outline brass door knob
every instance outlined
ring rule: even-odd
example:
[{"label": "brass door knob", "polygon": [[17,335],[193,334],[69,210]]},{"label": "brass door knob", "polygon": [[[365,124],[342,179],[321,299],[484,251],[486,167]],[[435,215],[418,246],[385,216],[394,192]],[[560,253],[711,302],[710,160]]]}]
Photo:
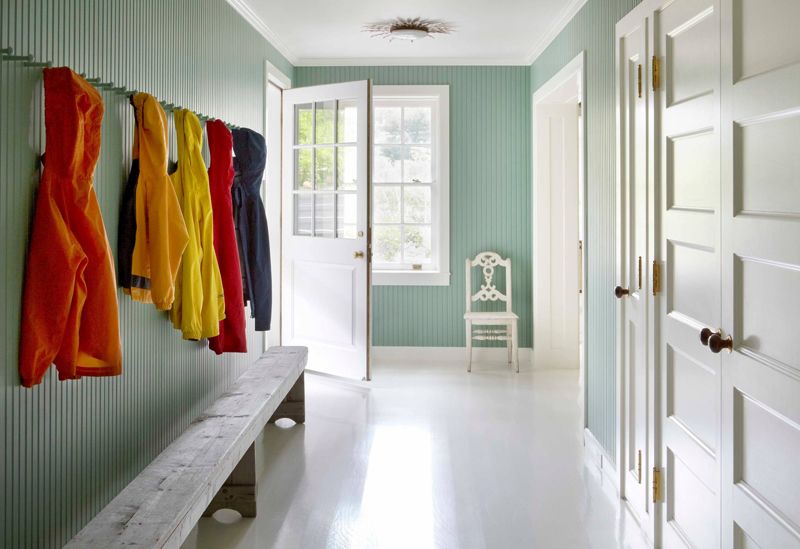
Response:
[{"label": "brass door knob", "polygon": [[629,295],[629,290],[620,286],[616,286],[615,290],[614,291],[615,296],[619,299],[623,297],[624,296]]},{"label": "brass door knob", "polygon": [[354,251],[353,257],[356,259],[363,258],[365,257],[365,253],[362,251],[356,251],[355,253]]},{"label": "brass door knob", "polygon": [[732,339],[729,335],[727,338],[722,338],[721,334],[715,333],[710,336],[708,340],[708,346],[712,353],[719,354],[723,349],[727,349],[729,353],[732,351],[733,343]]},{"label": "brass door knob", "polygon": [[701,330],[700,335],[700,340],[703,346],[707,346],[709,343],[709,338],[715,334],[720,335],[720,331],[718,329],[716,332],[711,330],[711,329],[706,327]]}]

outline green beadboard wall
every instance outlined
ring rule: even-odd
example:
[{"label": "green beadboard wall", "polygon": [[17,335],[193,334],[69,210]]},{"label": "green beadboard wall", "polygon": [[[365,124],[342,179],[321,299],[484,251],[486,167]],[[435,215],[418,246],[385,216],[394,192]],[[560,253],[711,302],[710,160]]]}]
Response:
[{"label": "green beadboard wall", "polygon": [[[201,343],[184,342],[164,315],[119,293],[124,375],[59,383],[52,368],[42,385],[30,390],[20,387],[17,366],[21,295],[29,225],[38,178],[37,159],[44,149],[42,71],[14,61],[0,61],[0,251],[3,284],[0,288],[0,342],[4,355],[0,376],[0,548],[60,547],[161,451],[260,354],[262,337],[249,326],[249,354],[217,357]],[[291,76],[294,68],[223,0],[4,0],[0,6],[0,47],[13,47],[15,54],[32,54],[37,61],[50,61],[124,87],[151,92],[161,99],[261,131],[264,118],[264,59],[268,59]],[[126,96],[103,90],[105,110],[101,156],[95,175],[95,184],[112,249],[116,244],[118,207],[129,164],[134,119]]]},{"label": "green beadboard wall", "polygon": [[531,66],[531,94],[582,51],[586,50],[586,90],[584,102],[587,130],[587,183],[586,202],[588,214],[586,232],[587,280],[587,401],[588,427],[612,458],[616,456],[617,393],[615,343],[616,339],[615,318],[616,301],[611,290],[615,284],[615,198],[616,156],[614,35],[616,23],[641,0],[589,0]]},{"label": "green beadboard wall", "polygon": [[512,258],[514,310],[520,315],[520,347],[531,347],[531,320],[530,113],[529,66],[395,66],[359,67],[296,67],[294,86],[306,86],[347,81],[370,79],[377,85],[450,85],[450,258],[451,282],[449,286],[377,286],[373,288],[373,344],[379,346],[465,346],[463,314],[465,290],[464,260],[482,250],[493,250]]}]

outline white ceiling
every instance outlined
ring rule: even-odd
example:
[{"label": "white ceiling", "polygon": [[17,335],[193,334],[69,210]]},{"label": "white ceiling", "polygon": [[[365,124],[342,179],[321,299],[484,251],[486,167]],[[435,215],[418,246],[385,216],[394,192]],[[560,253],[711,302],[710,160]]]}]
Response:
[{"label": "white ceiling", "polygon": [[[331,65],[408,64],[530,64],[584,4],[587,0],[406,0],[402,2],[387,0],[347,0],[336,2],[329,0],[227,0],[231,5],[260,32],[295,66]],[[372,37],[361,29],[364,24],[399,17],[418,17],[447,20],[457,27],[453,34],[419,40],[413,43]]]}]

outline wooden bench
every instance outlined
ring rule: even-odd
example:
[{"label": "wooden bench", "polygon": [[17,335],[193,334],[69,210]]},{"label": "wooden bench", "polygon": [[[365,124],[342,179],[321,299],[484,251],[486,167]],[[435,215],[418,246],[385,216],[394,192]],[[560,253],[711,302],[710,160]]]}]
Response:
[{"label": "wooden bench", "polygon": [[236,383],[201,415],[65,546],[70,548],[157,547],[179,548],[201,516],[207,516],[221,508],[237,509],[243,516],[253,517],[256,513],[256,479],[254,442],[267,423],[282,418],[289,418],[299,423],[305,420],[304,393],[304,371],[308,353],[306,347],[278,347],[270,349],[243,373]]}]

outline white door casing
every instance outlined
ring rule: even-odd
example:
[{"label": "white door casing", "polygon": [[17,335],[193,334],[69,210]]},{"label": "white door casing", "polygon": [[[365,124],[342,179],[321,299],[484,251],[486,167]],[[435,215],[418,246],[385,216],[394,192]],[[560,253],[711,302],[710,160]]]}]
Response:
[{"label": "white door casing", "polygon": [[676,0],[663,3],[653,14],[654,55],[661,64],[661,82],[654,94],[656,165],[658,243],[655,256],[661,268],[661,291],[655,299],[659,315],[657,343],[660,378],[659,432],[662,439],[660,462],[665,507],[660,514],[662,547],[719,547],[719,484],[720,436],[719,421],[720,359],[699,341],[702,328],[716,330],[720,323],[720,259],[719,44],[719,5],[717,0]]},{"label": "white door casing", "polygon": [[369,268],[369,138],[370,82],[360,81],[285,90],[283,96],[283,234],[282,337],[283,345],[304,345],[309,347],[308,369],[358,380],[369,378],[368,348]]},{"label": "white door casing", "polygon": [[581,268],[579,250],[579,134],[578,105],[574,103],[559,104],[541,103],[535,106],[536,134],[536,171],[534,246],[536,260],[534,264],[534,364],[560,368],[579,368],[579,296]]},{"label": "white door casing", "polygon": [[800,173],[800,38],[797,31],[800,3],[795,0],[722,0],[722,26],[723,37],[722,192],[722,342],[731,336],[733,353],[722,350],[722,547],[800,548],[800,368]]},{"label": "white door casing", "polygon": [[650,497],[651,466],[654,449],[653,410],[653,361],[649,351],[652,334],[649,270],[648,265],[651,255],[650,170],[648,94],[646,78],[648,62],[648,19],[634,13],[617,24],[617,43],[619,86],[619,160],[618,274],[619,288],[614,290],[618,298],[618,356],[622,363],[622,435],[621,448],[624,466],[621,481],[621,493],[645,533],[654,540],[653,508]]}]

